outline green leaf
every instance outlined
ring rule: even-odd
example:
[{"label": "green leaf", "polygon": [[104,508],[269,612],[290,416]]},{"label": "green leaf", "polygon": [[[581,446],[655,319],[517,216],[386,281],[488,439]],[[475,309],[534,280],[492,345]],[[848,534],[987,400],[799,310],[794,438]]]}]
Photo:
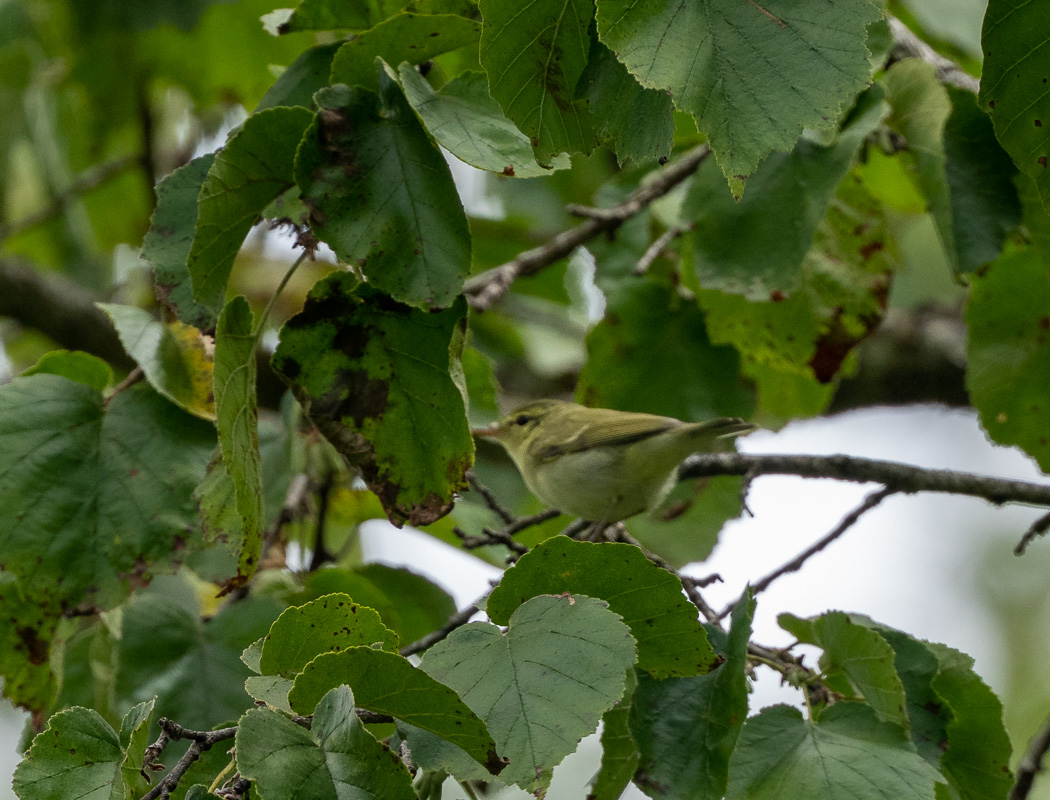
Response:
[{"label": "green leaf", "polygon": [[296,159],[295,173],[303,202],[311,210],[311,227],[318,237],[329,245],[343,261],[357,265],[375,287],[408,304],[442,308],[454,303],[470,264],[470,238],[466,220],[448,165],[428,136],[384,64],[380,76],[380,94],[338,85],[317,94],[322,110],[307,133]]},{"label": "green leaf", "polygon": [[313,95],[322,88],[328,85],[332,62],[336,52],[345,42],[337,41],[329,43],[317,45],[306,50],[284,71],[262,98],[255,110],[257,112],[269,108],[280,106],[300,106],[313,108]]},{"label": "green leaf", "polygon": [[233,482],[223,465],[221,448],[216,445],[204,476],[194,491],[193,499],[200,513],[202,537],[207,544],[222,543],[230,554],[231,560],[230,567],[219,576],[224,581],[236,568],[236,556],[240,549],[242,522],[236,506],[236,494]]},{"label": "green leaf", "polygon": [[905,689],[911,739],[915,744],[919,753],[934,766],[940,765],[942,756],[948,745],[947,725],[954,717],[946,701],[932,688],[932,681],[939,669],[938,660],[926,643],[920,641],[900,631],[873,623],[857,615],[851,615],[853,622],[870,625],[893,647],[895,654],[895,667]]},{"label": "green leaf", "polygon": [[325,653],[312,660],[295,680],[288,698],[291,705],[299,714],[311,714],[323,696],[334,687],[345,684],[354,691],[357,705],[377,713],[386,714],[428,731],[461,748],[495,775],[503,768],[503,762],[496,753],[495,744],[481,719],[465,705],[456,693],[399,655],[364,647],[352,647],[339,652]]},{"label": "green leaf", "polygon": [[637,687],[638,680],[635,672],[629,669],[624,693],[617,705],[605,713],[602,719],[601,747],[602,757],[599,771],[592,780],[587,800],[618,800],[635,775],[640,759],[638,747],[629,727],[629,721],[634,693]]},{"label": "green leaf", "polygon": [[947,258],[953,267],[957,267],[956,260],[957,247],[953,235],[951,199],[945,169],[944,127],[952,109],[947,92],[937,78],[935,66],[919,59],[907,59],[893,65],[881,81],[893,111],[888,121],[891,127],[904,136],[917,167],[919,180],[927,199],[929,211],[933,218]]},{"label": "green leaf", "polygon": [[[487,78],[482,72],[468,71],[456,76],[437,91],[412,67],[403,64],[398,71],[406,99],[419,116],[424,126],[440,145],[464,162],[477,168],[508,176],[531,177],[550,174],[551,168],[541,167],[537,162],[528,138],[505,116],[499,105],[489,94]],[[553,168],[566,168],[570,165],[565,158],[556,159]]]},{"label": "green leaf", "polygon": [[12,786],[21,800],[58,800],[75,796],[83,800],[111,800],[114,796],[122,798],[121,767],[124,756],[118,735],[95,710],[76,707],[57,713],[49,719],[47,728],[35,737],[26,757],[17,765]]},{"label": "green leaf", "polygon": [[781,705],[769,707],[747,720],[730,763],[730,778],[726,799],[770,800],[788,797],[818,797],[824,800],[884,800],[891,797],[905,797],[917,800],[935,800],[934,784],[944,780],[937,771],[916,753],[902,728],[892,723],[879,721],[873,709],[863,703],[840,702],[824,710],[817,722],[805,721],[797,709]]},{"label": "green leaf", "polygon": [[173,172],[156,186],[157,205],[151,220],[151,226],[143,241],[141,257],[152,266],[157,296],[182,322],[204,330],[212,329],[222,306],[221,297],[210,304],[201,303],[194,299],[187,261],[189,256],[198,217],[198,200],[202,186],[214,161],[215,153],[209,153],[193,160]]},{"label": "green leaf", "polygon": [[670,155],[674,131],[672,102],[668,93],[642,87],[635,78],[597,38],[592,38],[589,61],[577,91],[588,101],[598,137],[607,140],[621,167],[626,161],[641,162],[664,158]]},{"label": "green leaf", "polygon": [[982,425],[994,442],[1020,447],[1035,459],[1044,471],[1050,470],[1050,443],[1042,430],[1046,412],[1050,405],[1050,272],[1037,251],[1027,249],[1004,255],[974,276],[966,316],[969,332],[967,355],[967,390],[980,415]]},{"label": "green leaf", "polygon": [[920,753],[934,766],[938,766],[962,800],[983,800],[987,798],[1006,798],[1013,783],[1008,766],[1012,747],[1003,725],[1002,706],[991,690],[972,670],[972,659],[943,645],[920,641],[901,631],[874,623],[862,617],[853,617],[854,621],[870,626],[891,644],[896,654],[896,667],[906,689],[912,737]]},{"label": "green leaf", "polygon": [[457,327],[465,323],[466,303],[461,297],[451,309],[428,313],[396,302],[367,285],[356,286],[352,274],[338,271],[319,282],[311,291],[302,312],[285,323],[273,361],[275,368],[302,388],[298,396],[312,419],[346,456],[354,455],[368,487],[379,496],[389,518],[396,524],[424,525],[451,511],[453,494],[467,486],[463,474],[472,462],[473,446],[460,393],[448,370],[459,353],[451,350]]},{"label": "green leaf", "polygon": [[584,102],[576,99],[576,87],[587,63],[590,44],[589,27],[594,15],[594,0],[533,0],[523,5],[494,0],[481,0],[480,7],[484,22],[480,46],[480,62],[488,75],[491,94],[506,114],[532,142],[539,163],[547,167],[559,153],[591,152],[594,144],[590,115]]},{"label": "green leaf", "polygon": [[157,714],[174,718],[189,728],[208,729],[218,721],[235,718],[251,705],[251,698],[244,692],[244,684],[251,672],[237,657],[247,645],[264,634],[281,607],[273,600],[250,597],[225,605],[214,617],[202,618],[200,608],[173,603],[169,592],[151,591],[137,595],[124,609],[117,655],[119,666],[115,691],[119,702],[135,703],[156,696]]},{"label": "green leaf", "polygon": [[288,696],[293,684],[291,679],[278,676],[251,675],[245,681],[244,690],[256,701],[289,715],[295,714],[288,700]]},{"label": "green leaf", "polygon": [[1050,215],[1038,194],[1038,188],[1035,181],[1022,173],[1017,173],[1015,183],[1022,206],[1022,216],[1024,227],[1032,243],[1044,258],[1050,259]]},{"label": "green leaf", "polygon": [[1008,234],[1021,222],[1021,206],[1014,180],[1018,172],[1009,157],[996,140],[992,124],[988,116],[979,109],[972,93],[954,87],[946,86],[953,108],[944,128],[945,173],[950,191],[953,233],[959,271],[968,272],[998,257]]},{"label": "green leaf", "polygon": [[386,626],[395,632],[403,643],[413,642],[442,626],[456,611],[455,600],[443,589],[423,576],[402,568],[396,568],[378,563],[371,563],[349,569],[325,568],[311,573],[306,580],[306,593],[310,599],[338,592],[347,594],[357,602],[378,612]]},{"label": "green leaf", "polygon": [[802,265],[837,188],[849,170],[863,141],[879,124],[889,110],[878,89],[864,93],[834,143],[826,146],[803,137],[790,153],[770,155],[748,180],[749,192],[739,201],[727,190],[723,176],[710,164],[703,165],[692,182],[681,211],[694,225],[693,244],[696,271],[702,287],[745,295],[752,300],[765,300],[788,294],[799,285]]},{"label": "green leaf", "polygon": [[728,638],[719,635],[719,652],[725,655],[725,662],[708,675],[659,681],[641,674],[630,712],[630,727],[640,753],[639,769],[635,779],[650,797],[689,800],[718,800],[724,796],[729,778],[729,764],[748,710],[747,648],[755,606],[749,591],[735,606]]},{"label": "green leaf", "polygon": [[735,195],[741,195],[745,179],[771,151],[790,151],[804,128],[826,129],[835,125],[843,110],[866,85],[872,72],[865,43],[867,26],[881,17],[881,7],[869,0],[818,0],[801,5],[789,0],[770,0],[761,4],[726,0],[673,0],[655,7],[628,0],[599,0],[597,17],[599,38],[644,86],[669,91],[677,108],[695,115],[700,131],[708,136],[715,155]]},{"label": "green leaf", "polygon": [[378,644],[385,650],[397,649],[397,635],[384,626],[377,612],[354,602],[346,595],[332,593],[304,605],[287,608],[273,624],[263,643],[259,665],[262,674],[293,677],[318,655],[361,645],[368,647]]},{"label": "green leaf", "polygon": [[385,800],[416,800],[409,774],[403,763],[369,733],[356,716],[353,695],[348,688],[342,687],[331,692],[318,704],[311,730],[306,730],[278,712],[258,709],[249,710],[241,719],[236,739],[237,768],[241,775],[255,782],[260,796],[265,800],[319,800],[323,798],[381,797]]},{"label": "green leaf", "polygon": [[200,191],[195,231],[187,262],[192,282],[194,300],[218,309],[224,304],[227,281],[235,258],[246,236],[268,204],[293,184],[293,160],[301,139],[314,116],[303,107],[278,107],[264,110],[250,116],[216,156]]},{"label": "green leaf", "polygon": [[198,547],[196,511],[190,495],[202,476],[215,440],[212,426],[183,412],[142,383],[119,393],[106,404],[96,390],[54,375],[37,375],[16,379],[0,388],[0,496],[0,544],[5,568],[28,588],[31,584],[72,609],[89,598],[108,606],[121,602],[133,582],[138,584]]},{"label": "green leaf", "polygon": [[506,635],[489,623],[472,623],[460,628],[425,653],[420,668],[454,690],[485,722],[501,754],[513,758],[500,778],[532,792],[548,787],[552,768],[575,749],[580,738],[593,732],[601,718],[623,695],[625,671],[635,662],[635,645],[625,624],[599,600],[582,596],[573,598],[542,596],[530,599],[514,612]]},{"label": "green leaf", "polygon": [[151,386],[159,393],[184,410],[203,419],[215,421],[215,409],[212,394],[212,360],[206,344],[198,329],[177,321],[166,324],[155,319],[150,312],[133,306],[98,303],[99,307],[111,318],[126,351],[142,369]]},{"label": "green leaf", "polygon": [[1046,48],[1046,20],[1039,5],[1019,0],[990,0],[985,14],[982,35],[983,65],[979,99],[982,107],[989,111],[998,139],[1020,169],[1035,181],[1044,206],[1050,211],[1050,169],[1046,166],[1050,152],[1050,94],[1047,81],[1050,77],[1050,53]]},{"label": "green leaf", "polygon": [[139,703],[129,710],[122,721],[119,739],[124,756],[121,766],[121,776],[125,797],[132,798],[138,796],[146,784],[142,774],[145,750],[152,741],[149,737],[155,701],[150,700]]},{"label": "green leaf", "polygon": [[23,377],[39,374],[54,374],[88,386],[102,392],[113,381],[113,372],[108,363],[101,358],[82,351],[56,350],[44,354],[37,363],[23,372]]},{"label": "green leaf", "polygon": [[462,352],[462,366],[469,404],[468,413],[472,427],[480,427],[497,421],[501,416],[497,398],[499,387],[495,372],[495,361],[473,346],[467,345]]},{"label": "green leaf", "polygon": [[708,337],[703,314],[695,304],[651,280],[642,280],[632,289],[611,297],[605,317],[587,336],[588,361],[580,374],[576,395],[587,405],[653,413],[691,421],[723,415],[748,417],[754,406],[753,398],[741,382],[739,357],[733,348],[713,345]]},{"label": "green leaf", "polygon": [[389,18],[345,43],[336,54],[331,66],[330,84],[341,83],[358,86],[374,91],[378,89],[376,66],[377,56],[393,66],[405,62],[415,65],[446,52],[476,43],[481,38],[481,22],[454,15],[423,15],[405,11]]},{"label": "green leaf", "polygon": [[256,337],[253,332],[253,315],[246,299],[239,296],[229,302],[220,315],[216,329],[214,353],[214,397],[220,445],[225,468],[233,483],[237,509],[241,522],[241,540],[237,575],[226,585],[229,589],[246,584],[257,568],[262,546],[263,483],[259,446],[255,351]]},{"label": "green leaf", "polygon": [[1007,798],[1014,783],[1010,772],[1011,744],[1003,723],[1003,709],[1000,700],[973,670],[973,659],[945,645],[931,643],[927,646],[938,658],[939,670],[931,683],[933,690],[947,702],[954,718],[947,724],[947,748],[941,760],[942,771],[963,800],[982,800],[986,798]]},{"label": "green leaf", "polygon": [[841,612],[830,612],[812,619],[801,619],[789,614],[781,614],[777,620],[782,627],[801,641],[823,648],[819,669],[832,680],[839,675],[844,676],[855,697],[868,703],[882,720],[896,723],[906,730],[909,723],[904,688],[895,668],[895,657],[893,649],[877,631],[850,621],[849,616]]},{"label": "green leaf", "polygon": [[716,662],[703,627],[699,624],[697,608],[687,600],[678,577],[658,567],[647,559],[639,548],[629,544],[577,542],[565,536],[554,536],[535,547],[506,572],[487,600],[486,612],[495,624],[506,625],[515,611],[530,598],[545,594],[558,595],[565,593],[601,598],[627,624],[638,646],[638,666],[658,678],[695,675],[710,671]]}]

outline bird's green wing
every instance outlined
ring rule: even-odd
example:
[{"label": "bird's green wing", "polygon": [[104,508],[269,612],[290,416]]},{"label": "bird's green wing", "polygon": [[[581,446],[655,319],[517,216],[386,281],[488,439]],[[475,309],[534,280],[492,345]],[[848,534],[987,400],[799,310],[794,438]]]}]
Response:
[{"label": "bird's green wing", "polygon": [[580,425],[577,432],[571,439],[557,447],[557,452],[544,453],[545,457],[553,457],[567,453],[583,451],[598,447],[625,445],[642,440],[683,424],[676,419],[653,415],[591,409]]}]

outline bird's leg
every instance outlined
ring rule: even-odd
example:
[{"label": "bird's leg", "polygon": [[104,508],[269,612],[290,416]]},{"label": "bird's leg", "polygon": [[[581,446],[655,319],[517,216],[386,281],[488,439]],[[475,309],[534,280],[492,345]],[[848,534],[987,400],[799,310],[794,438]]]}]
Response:
[{"label": "bird's leg", "polygon": [[606,518],[599,521],[591,521],[587,528],[582,531],[578,538],[582,541],[589,541],[599,543],[613,540],[604,533],[610,526]]}]

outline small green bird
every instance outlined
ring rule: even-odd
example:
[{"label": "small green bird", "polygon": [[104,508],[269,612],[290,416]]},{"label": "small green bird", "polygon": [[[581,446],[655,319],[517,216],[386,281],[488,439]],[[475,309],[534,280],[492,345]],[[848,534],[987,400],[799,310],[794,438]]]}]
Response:
[{"label": "small green bird", "polygon": [[758,427],[739,418],[719,418],[692,424],[668,417],[587,407],[566,401],[538,400],[522,405],[493,426],[474,430],[475,435],[493,438],[505,447],[521,473],[529,489],[546,504],[587,520],[614,523],[656,506],[670,492],[676,482],[678,465],[689,455],[709,448],[717,440],[750,432]]}]

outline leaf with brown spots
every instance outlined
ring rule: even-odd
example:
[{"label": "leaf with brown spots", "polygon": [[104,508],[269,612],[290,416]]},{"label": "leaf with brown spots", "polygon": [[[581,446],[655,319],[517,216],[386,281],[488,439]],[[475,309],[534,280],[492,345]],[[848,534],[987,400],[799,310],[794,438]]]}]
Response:
[{"label": "leaf with brown spots", "polygon": [[56,620],[73,609],[111,608],[124,601],[133,587],[174,566],[203,546],[192,491],[201,479],[215,443],[214,427],[178,408],[142,381],[105,401],[95,388],[54,375],[38,374],[0,386],[0,580],[0,600],[18,621],[0,629],[0,648],[8,655],[0,660],[7,695],[37,708],[49,701],[47,671],[29,668],[44,661]]},{"label": "leaf with brown spots", "polygon": [[362,475],[394,524],[426,525],[451,511],[454,493],[466,487],[464,475],[473,460],[473,444],[467,423],[463,398],[449,370],[459,360],[463,337],[456,332],[465,324],[466,303],[461,295],[449,309],[427,312],[396,301],[345,272],[335,272],[314,286],[302,311],[285,324],[273,362],[276,369],[294,382],[298,398],[318,428]]},{"label": "leaf with brown spots", "polygon": [[377,611],[354,602],[347,594],[333,593],[319,598],[303,605],[287,608],[273,624],[261,645],[259,664],[259,674],[293,678],[305,668],[308,663],[321,654],[340,652],[350,647],[372,647],[378,645],[385,650],[394,650],[398,644],[398,636],[383,624]]},{"label": "leaf with brown spots", "polygon": [[694,226],[694,258],[698,279],[704,288],[745,295],[751,301],[767,300],[775,290],[786,297],[800,285],[804,259],[840,183],[849,171],[866,137],[876,129],[889,111],[878,86],[861,96],[851,114],[848,122],[828,146],[804,137],[790,153],[770,155],[749,179],[749,191],[739,202],[733,197],[717,167],[709,162],[702,165],[691,185],[683,205],[683,213]]}]

